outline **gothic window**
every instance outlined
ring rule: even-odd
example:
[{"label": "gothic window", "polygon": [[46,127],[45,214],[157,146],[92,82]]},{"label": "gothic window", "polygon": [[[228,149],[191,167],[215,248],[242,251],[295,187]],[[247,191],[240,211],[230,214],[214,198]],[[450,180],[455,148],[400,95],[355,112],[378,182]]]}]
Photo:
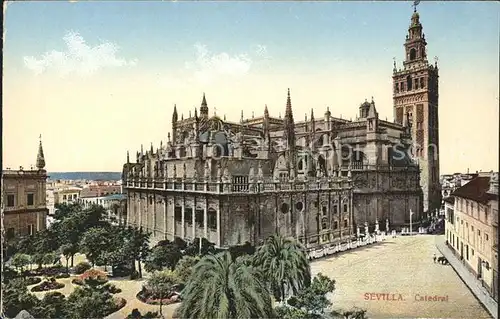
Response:
[{"label": "gothic window", "polygon": [[303,160],[301,159],[299,159],[298,164],[298,170],[303,170],[303,165],[304,167]]},{"label": "gothic window", "polygon": [[407,84],[407,90],[410,91],[412,90],[412,79],[410,75],[408,75],[406,80]]},{"label": "gothic window", "polygon": [[415,89],[419,89],[419,79],[416,79],[415,82]]},{"label": "gothic window", "polygon": [[344,209],[343,210],[344,213],[348,212],[348,205],[345,203],[343,206]]},{"label": "gothic window", "polygon": [[215,210],[211,208],[207,213],[207,219],[208,228],[212,229],[210,230],[215,230],[217,227],[217,215]]},{"label": "gothic window", "polygon": [[403,92],[404,92],[404,82],[401,82],[400,85],[400,91]]},{"label": "gothic window", "polygon": [[324,230],[328,228],[327,218],[322,218],[322,230]]},{"label": "gothic window", "polygon": [[397,83],[395,83],[395,92],[398,93],[399,93],[399,84]]},{"label": "gothic window", "polygon": [[348,220],[346,219],[344,219],[344,226],[342,227],[347,228],[348,226]]},{"label": "gothic window", "polygon": [[333,213],[334,215],[338,213],[338,207],[339,206],[335,205],[333,207]]},{"label": "gothic window", "polygon": [[281,211],[284,215],[285,214],[289,212],[289,205],[287,203],[283,203],[281,206]]},{"label": "gothic window", "polygon": [[184,219],[185,223],[189,224],[190,226],[192,223],[192,215],[193,209],[191,207],[187,207],[185,208]]},{"label": "gothic window", "polygon": [[174,210],[174,218],[176,222],[181,222],[182,220],[182,208],[178,206],[176,206]]},{"label": "gothic window", "polygon": [[426,54],[425,53],[425,48],[421,48],[421,57],[424,58],[425,58]]},{"label": "gothic window", "polygon": [[184,146],[181,146],[179,150],[179,157],[182,158],[186,156],[186,150]]},{"label": "gothic window", "polygon": [[301,202],[297,202],[295,206],[297,211],[302,211],[303,207],[303,203]]},{"label": "gothic window", "polygon": [[153,197],[149,197],[149,204],[152,205],[153,205]]},{"label": "gothic window", "polygon": [[420,79],[420,86],[421,88],[425,88],[425,82],[423,77],[421,78]]},{"label": "gothic window", "polygon": [[320,169],[324,176],[325,175],[326,175],[327,170],[326,169],[326,162],[323,156],[319,156],[318,159],[318,169]]},{"label": "gothic window", "polygon": [[195,221],[198,226],[203,226],[204,222],[204,211],[203,209],[199,209],[197,208],[195,212]]},{"label": "gothic window", "polygon": [[323,216],[325,216],[327,213],[327,207],[325,206],[323,206],[322,209]]},{"label": "gothic window", "polygon": [[410,51],[410,61],[411,61],[415,60],[417,51],[415,50],[417,49],[413,48]]},{"label": "gothic window", "polygon": [[338,229],[338,221],[334,221],[334,225],[333,229],[335,230]]}]

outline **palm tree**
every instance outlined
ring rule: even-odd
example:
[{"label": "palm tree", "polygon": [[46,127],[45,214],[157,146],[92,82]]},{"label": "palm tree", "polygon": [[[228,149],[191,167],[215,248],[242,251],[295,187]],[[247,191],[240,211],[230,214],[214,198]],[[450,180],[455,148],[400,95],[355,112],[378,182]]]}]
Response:
[{"label": "palm tree", "polygon": [[254,265],[259,268],[275,298],[279,301],[284,301],[288,295],[288,291],[295,295],[300,290],[310,285],[311,279],[311,273],[308,258],[302,246],[293,239],[285,238],[279,235],[273,235],[266,240],[263,246],[259,247],[254,257]]},{"label": "palm tree", "polygon": [[233,261],[229,252],[225,251],[216,255],[210,254],[202,258],[195,266],[191,277],[182,293],[182,302],[177,312],[179,318],[196,318],[207,319],[218,318],[222,319],[231,318],[276,318],[269,292],[263,282],[259,280],[253,267],[247,267],[239,260]]}]

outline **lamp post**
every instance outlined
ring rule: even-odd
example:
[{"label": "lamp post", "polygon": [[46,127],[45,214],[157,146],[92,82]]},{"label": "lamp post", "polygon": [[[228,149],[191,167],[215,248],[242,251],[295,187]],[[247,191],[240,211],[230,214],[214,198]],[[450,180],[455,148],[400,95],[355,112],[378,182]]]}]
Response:
[{"label": "lamp post", "polygon": [[410,210],[410,235],[412,235],[412,217],[413,213],[411,209]]}]

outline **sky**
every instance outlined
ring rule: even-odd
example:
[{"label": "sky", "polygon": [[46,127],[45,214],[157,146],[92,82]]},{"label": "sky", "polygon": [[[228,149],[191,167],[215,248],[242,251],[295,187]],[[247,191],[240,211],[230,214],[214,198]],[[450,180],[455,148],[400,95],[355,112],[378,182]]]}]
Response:
[{"label": "sky", "polygon": [[[145,149],[164,143],[170,131],[173,105],[186,117],[199,106],[204,92],[211,112],[237,122],[242,109],[246,117],[262,115],[266,103],[272,116],[284,115],[287,91],[290,87],[294,118],[299,121],[313,108],[316,114],[323,114],[328,105],[333,116],[355,119],[360,104],[373,96],[381,119],[393,120],[392,83],[393,58],[400,67],[405,54],[403,45],[413,10],[411,2],[159,2],[107,2],[18,1],[4,2],[3,103],[3,168],[35,165],[40,133],[48,171],[121,171],[128,150],[133,155],[144,145]],[[440,70],[439,87],[440,173],[498,170],[499,54],[499,24],[500,4],[496,2],[422,2],[418,7],[431,62],[437,57]]]}]

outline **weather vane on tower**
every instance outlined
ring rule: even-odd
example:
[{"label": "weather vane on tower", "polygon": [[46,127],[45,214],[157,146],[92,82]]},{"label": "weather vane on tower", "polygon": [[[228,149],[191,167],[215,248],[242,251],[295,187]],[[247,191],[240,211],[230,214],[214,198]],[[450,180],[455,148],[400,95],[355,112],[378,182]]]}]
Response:
[{"label": "weather vane on tower", "polygon": [[414,12],[416,12],[417,5],[420,3],[420,0],[416,0],[413,2]]}]

